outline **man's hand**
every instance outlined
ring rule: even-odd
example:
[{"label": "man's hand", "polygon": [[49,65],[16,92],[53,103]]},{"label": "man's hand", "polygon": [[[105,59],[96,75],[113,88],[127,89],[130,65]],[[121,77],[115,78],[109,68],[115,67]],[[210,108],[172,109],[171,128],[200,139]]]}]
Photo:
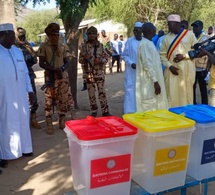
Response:
[{"label": "man's hand", "polygon": [[98,65],[101,64],[101,60],[99,58],[95,58],[94,61],[94,65]]},{"label": "man's hand", "polygon": [[60,68],[56,68],[55,70],[55,74],[57,79],[62,79],[63,78],[62,71]]},{"label": "man's hand", "polygon": [[132,69],[136,69],[136,64],[134,63],[131,64]]},{"label": "man's hand", "polygon": [[85,60],[90,60],[92,58],[90,54],[85,54],[84,57]]},{"label": "man's hand", "polygon": [[208,55],[208,51],[204,50],[205,49],[200,48],[200,52],[197,56],[197,58],[200,58],[206,55]]},{"label": "man's hand", "polygon": [[161,93],[161,89],[159,83],[158,82],[154,82],[155,95],[156,94],[157,95]]},{"label": "man's hand", "polygon": [[30,105],[33,105],[34,101],[35,103],[36,98],[34,93],[32,92],[30,92],[28,93]]},{"label": "man's hand", "polygon": [[169,68],[169,70],[170,70],[172,74],[177,75],[178,75],[178,71],[179,69],[171,65]]},{"label": "man's hand", "polygon": [[185,58],[183,54],[177,54],[173,60],[176,64],[177,63],[181,61]]}]

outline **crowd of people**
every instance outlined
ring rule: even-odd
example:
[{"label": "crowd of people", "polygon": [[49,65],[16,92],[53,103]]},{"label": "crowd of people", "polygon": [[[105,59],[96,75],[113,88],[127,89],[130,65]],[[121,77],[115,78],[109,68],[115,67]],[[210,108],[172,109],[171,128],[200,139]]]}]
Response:
[{"label": "crowd of people", "polygon": [[[198,49],[198,53],[193,57],[190,56],[191,47],[197,48],[197,43],[201,43],[214,36],[214,31],[213,27],[209,27],[208,34],[203,32],[203,21],[197,20],[191,24],[192,31],[188,30],[189,26],[186,20],[181,21],[180,15],[172,14],[167,17],[168,27],[168,35],[161,30],[156,35],[156,28],[152,23],[148,22],[144,23],[138,22],[134,23],[133,35],[125,41],[122,35],[114,34],[113,41],[107,36],[104,29],[98,37],[98,30],[92,26],[87,29],[86,33],[86,37],[80,46],[79,59],[83,72],[83,86],[82,90],[87,90],[90,104],[91,116],[96,117],[98,114],[98,106],[96,100],[96,92],[97,90],[103,117],[110,116],[109,108],[105,88],[105,83],[106,65],[108,65],[110,73],[113,74],[113,68],[115,61],[117,64],[117,73],[122,72],[122,59],[125,63],[124,86],[124,113],[144,112],[149,110],[166,109],[172,107],[183,106],[189,104],[197,104],[196,97],[196,91],[197,83],[199,84],[201,95],[201,103],[215,106],[215,65],[215,55],[204,49]],[[47,36],[47,41],[40,46],[37,55],[26,39],[26,30],[19,26],[16,31],[11,23],[0,24],[0,54],[1,58],[0,85],[0,167],[7,167],[8,160],[20,158],[22,156],[33,156],[33,151],[30,127],[41,128],[37,120],[36,113],[38,106],[37,95],[35,83],[35,76],[32,66],[37,63],[38,58],[39,65],[44,71],[44,77],[45,83],[42,87],[45,92],[45,105],[46,133],[50,135],[54,134],[54,129],[52,123],[52,117],[55,106],[59,117],[59,129],[64,129],[65,125],[65,116],[68,111],[71,115],[71,119],[75,119],[75,112],[74,103],[70,88],[68,74],[66,70],[68,68],[71,56],[68,46],[60,42],[60,26],[56,23],[50,23],[44,30]],[[210,78],[208,86],[205,79],[210,70]],[[207,88],[209,88],[209,98],[208,92]]]},{"label": "crowd of people", "polygon": [[[214,29],[210,26],[207,34],[203,30],[203,22],[199,20],[194,21],[191,25],[192,30],[188,30],[189,26],[186,20],[181,20],[180,16],[176,14],[172,14],[167,17],[168,27],[168,33],[165,35],[161,29],[156,35],[156,28],[153,24],[148,22],[143,24],[140,31],[140,38],[137,38],[136,32],[138,32],[136,26],[139,22],[135,23],[134,30],[134,36],[128,39],[125,45],[125,49],[122,56],[126,63],[124,92],[125,90],[124,105],[124,113],[142,112],[151,110],[164,109],[192,104],[197,104],[196,92],[197,84],[199,85],[202,104],[208,104],[214,106],[215,99],[214,92],[214,70],[213,61],[215,57],[212,53],[202,48],[203,44],[201,43],[207,44],[209,38],[214,36]],[[208,76],[210,72],[210,77],[208,85],[206,79]],[[191,51],[194,46],[195,51]],[[196,54],[193,58],[192,53]],[[133,44],[130,43],[132,39]]]}]

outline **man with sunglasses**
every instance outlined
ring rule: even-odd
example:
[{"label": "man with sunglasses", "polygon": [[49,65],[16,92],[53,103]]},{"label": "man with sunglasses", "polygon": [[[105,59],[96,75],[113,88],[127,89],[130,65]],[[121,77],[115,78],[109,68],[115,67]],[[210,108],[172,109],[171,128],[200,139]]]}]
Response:
[{"label": "man with sunglasses", "polygon": [[52,116],[54,112],[54,106],[56,106],[58,111],[59,119],[59,129],[64,129],[65,125],[65,115],[69,110],[71,114],[71,119],[75,119],[75,114],[74,103],[72,95],[70,91],[69,80],[68,74],[66,70],[69,66],[70,56],[68,49],[68,47],[63,45],[59,43],[59,34],[60,28],[59,24],[55,23],[51,23],[45,28],[45,32],[48,37],[48,41],[40,46],[38,52],[39,60],[39,64],[41,68],[45,69],[44,75],[45,79],[45,110],[46,122],[47,126],[46,129],[46,133],[50,135],[54,134],[54,130],[52,122]]},{"label": "man with sunglasses", "polygon": [[98,108],[96,101],[95,90],[96,92],[96,87],[97,85],[98,94],[100,102],[102,112],[102,116],[110,116],[105,90],[105,85],[104,87],[105,81],[104,67],[108,60],[108,55],[105,50],[104,46],[98,40],[98,35],[97,37],[98,32],[96,28],[92,26],[87,29],[87,40],[82,46],[80,50],[79,59],[79,63],[83,64],[86,74],[87,82],[87,86],[90,104],[91,110],[91,116],[95,117],[97,116]]},{"label": "man with sunglasses", "polygon": [[17,37],[15,43],[16,46],[22,50],[25,60],[29,73],[29,78],[30,76],[31,83],[35,96],[35,100],[33,104],[30,109],[30,121],[31,127],[38,128],[36,129],[41,129],[41,127],[37,120],[36,121],[37,115],[36,117],[36,112],[39,106],[37,100],[36,94],[37,94],[36,90],[35,81],[36,76],[33,69],[33,64],[34,66],[37,62],[37,58],[36,53],[33,49],[30,44],[26,39],[26,31],[24,28],[20,27],[18,27],[17,30]]},{"label": "man with sunglasses", "polygon": [[125,72],[124,91],[125,92],[124,99],[124,114],[137,112],[136,111],[136,67],[137,55],[138,47],[142,39],[143,39],[142,34],[142,29],[143,23],[137,21],[134,25],[133,33],[134,35],[127,40],[125,46],[125,48],[122,54],[122,58],[125,62]]}]

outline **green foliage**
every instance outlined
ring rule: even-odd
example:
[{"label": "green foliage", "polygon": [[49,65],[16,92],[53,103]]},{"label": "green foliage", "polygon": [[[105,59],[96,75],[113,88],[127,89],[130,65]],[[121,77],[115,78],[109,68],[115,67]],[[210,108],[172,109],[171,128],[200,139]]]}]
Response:
[{"label": "green foliage", "polygon": [[60,6],[61,11],[60,15],[60,19],[61,18],[64,20],[68,18],[79,17],[83,17],[85,13],[84,12],[83,7],[82,9],[80,0],[74,0],[70,1],[62,0],[58,0],[58,2]]},{"label": "green foliage", "polygon": [[[59,15],[59,16],[62,20],[79,18],[83,18],[85,14],[86,10],[83,6],[83,4],[87,2],[86,0],[55,0],[56,2],[56,7],[59,7],[61,11]],[[50,2],[50,0],[19,0],[19,2],[23,5],[25,5],[26,3],[33,2],[31,3],[35,6],[37,4],[45,4]],[[96,0],[91,0],[89,1],[91,5],[95,5],[96,4]]]},{"label": "green foliage", "polygon": [[52,22],[56,22],[60,23],[60,20],[58,19],[57,18],[58,13],[54,10],[47,10],[43,11],[39,11],[30,15],[26,18],[25,22],[21,23],[17,23],[16,27],[21,26],[26,29],[27,33],[27,37],[28,41],[31,41],[38,42],[39,40],[38,34],[44,33],[44,30],[47,25]]},{"label": "green foliage", "polygon": [[[214,9],[215,5],[215,1],[211,0],[213,1],[207,0],[206,2],[205,0],[203,4],[200,9],[196,9],[196,12],[193,13],[191,17],[191,22],[192,22],[198,19],[203,21],[204,25],[204,30],[207,32],[209,26],[213,25],[214,27],[215,23],[215,14]],[[201,4],[201,1],[202,0],[198,0],[200,1]]]},{"label": "green foliage", "polygon": [[[128,29],[128,35],[132,34],[133,25],[136,21],[147,22],[151,22],[155,24],[158,30],[163,29],[167,31],[166,19],[169,14],[175,13],[180,15],[182,19],[186,19],[190,22],[197,19],[201,19],[207,21],[206,16],[209,20],[211,24],[212,17],[210,15],[214,16],[213,9],[215,2],[212,0],[200,1],[202,0],[125,0],[98,0],[96,5],[90,7],[87,12],[87,17],[99,18],[102,21],[111,19],[117,22],[123,23]],[[208,12],[209,8],[211,11]]]},{"label": "green foliage", "polygon": [[41,4],[41,3],[45,5],[46,3],[50,3],[50,0],[18,0],[21,5],[25,5],[30,2],[32,2],[33,6],[35,6],[37,4]]}]

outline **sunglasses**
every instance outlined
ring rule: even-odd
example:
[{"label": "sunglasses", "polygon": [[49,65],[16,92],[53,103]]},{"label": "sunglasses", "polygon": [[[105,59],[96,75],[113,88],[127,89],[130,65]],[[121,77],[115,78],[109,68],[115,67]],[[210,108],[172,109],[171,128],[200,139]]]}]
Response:
[{"label": "sunglasses", "polygon": [[91,32],[87,33],[87,35],[97,35],[97,33],[95,32]]},{"label": "sunglasses", "polygon": [[135,32],[142,31],[142,28],[135,28],[133,31]]}]

